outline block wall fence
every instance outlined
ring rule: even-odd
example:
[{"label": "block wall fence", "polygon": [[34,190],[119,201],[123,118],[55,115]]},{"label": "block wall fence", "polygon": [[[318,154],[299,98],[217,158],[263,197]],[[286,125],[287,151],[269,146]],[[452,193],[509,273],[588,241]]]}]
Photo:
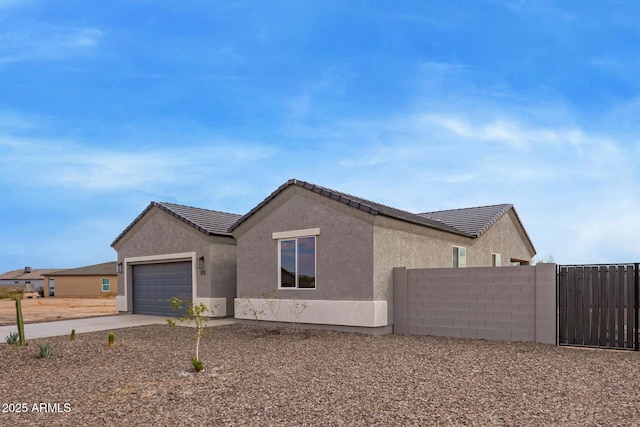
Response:
[{"label": "block wall fence", "polygon": [[394,321],[393,330],[395,334],[411,334],[486,339],[508,341],[527,341],[551,344],[556,344],[556,264],[539,264],[534,266],[455,268],[410,269],[399,267],[393,269],[393,310]]}]

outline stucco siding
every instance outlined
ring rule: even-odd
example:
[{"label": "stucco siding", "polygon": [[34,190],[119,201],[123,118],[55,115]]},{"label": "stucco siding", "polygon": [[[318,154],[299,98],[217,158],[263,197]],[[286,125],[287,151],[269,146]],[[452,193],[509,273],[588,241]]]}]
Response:
[{"label": "stucco siding", "polygon": [[[160,256],[169,256],[160,261],[164,262],[171,261],[170,254],[176,254],[195,253],[195,259],[203,256],[205,260],[204,275],[200,270],[196,270],[195,279],[197,284],[194,298],[210,298],[227,297],[227,310],[233,309],[233,298],[235,294],[236,267],[235,240],[230,236],[208,236],[157,208],[153,206],[114,246],[118,254],[118,262],[124,264],[128,258],[134,258]],[[127,283],[118,287],[118,295],[123,296],[130,293],[131,283]],[[130,270],[118,275],[119,283],[124,284],[124,276],[131,277]]]},{"label": "stucco siding", "polygon": [[374,299],[388,301],[388,312],[389,324],[393,323],[393,306],[392,302],[393,286],[392,272],[394,267],[403,266],[414,268],[452,267],[452,245],[469,246],[473,241],[472,239],[414,225],[400,222],[389,218],[379,218],[374,229]]},{"label": "stucco siding", "polygon": [[[236,295],[237,269],[237,248],[235,244],[228,244],[228,238],[224,238],[225,244],[219,242],[211,244],[208,259],[209,260],[205,275],[209,274],[211,286],[203,289],[199,286],[197,297],[216,298],[226,298],[226,315],[233,315],[234,311],[234,299]],[[216,307],[214,312],[221,312],[221,307]],[[209,295],[206,295],[206,290],[210,290]],[[198,272],[199,276],[202,273]]]},{"label": "stucco siding", "polygon": [[[508,266],[511,258],[529,261],[534,255],[526,244],[514,214],[510,212],[502,217],[485,233],[476,239],[460,236],[383,217],[377,218],[374,230],[374,299],[391,301],[393,284],[392,271],[394,267],[419,268],[452,268],[452,249],[453,245],[467,248],[467,267],[488,267],[492,265],[492,252],[501,254],[503,266]],[[393,304],[389,303],[389,321],[393,322]]]},{"label": "stucco siding", "polygon": [[[276,292],[276,297],[282,299],[371,301],[373,297],[373,261],[372,257],[373,237],[373,227],[371,223],[356,217],[351,213],[344,212],[344,209],[354,210],[340,203],[304,190],[290,187],[270,202],[268,211],[258,212],[259,220],[254,220],[250,227],[244,227],[236,234],[238,249],[238,298],[259,298],[265,293]],[[273,237],[273,233],[307,229],[320,228],[320,233],[316,238],[316,289],[278,290],[278,242]]]},{"label": "stucco siding", "polygon": [[526,261],[530,263],[535,253],[531,247],[525,243],[527,241],[524,237],[522,228],[518,226],[518,221],[511,209],[507,214],[503,216],[485,233],[479,238],[475,240],[473,245],[468,248],[467,255],[467,264],[470,267],[492,266],[492,253],[497,253],[501,255],[502,262],[502,266],[510,266],[510,259]]},{"label": "stucco siding", "polygon": [[[112,296],[116,295],[118,288],[118,280],[116,275],[110,276],[55,276],[55,297],[84,297],[93,298],[107,296]],[[110,291],[106,292],[102,292],[102,278],[110,278]]]}]

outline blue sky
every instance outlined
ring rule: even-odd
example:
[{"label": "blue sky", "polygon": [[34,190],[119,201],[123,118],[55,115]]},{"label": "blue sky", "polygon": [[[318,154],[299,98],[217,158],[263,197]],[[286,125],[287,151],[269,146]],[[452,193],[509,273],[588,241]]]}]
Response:
[{"label": "blue sky", "polygon": [[0,0],[0,192],[2,199],[0,230],[0,272],[20,268],[71,268],[116,259],[111,242],[153,200],[244,214],[289,178],[297,178],[411,211],[427,211],[513,202],[541,258],[553,257],[558,263],[640,262],[640,196],[640,3],[630,0],[535,1],[487,0],[414,2],[366,1],[74,1]]}]

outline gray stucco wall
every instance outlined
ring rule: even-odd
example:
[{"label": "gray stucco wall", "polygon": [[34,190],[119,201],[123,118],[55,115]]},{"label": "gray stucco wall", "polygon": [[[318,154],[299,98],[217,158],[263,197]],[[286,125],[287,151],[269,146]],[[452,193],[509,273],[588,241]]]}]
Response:
[{"label": "gray stucco wall", "polygon": [[[338,202],[297,187],[288,187],[246,223],[234,231],[238,249],[238,298],[259,298],[265,292],[276,292],[277,298],[288,299],[373,301],[373,262],[372,258],[373,232],[370,215],[358,212]],[[278,290],[278,242],[272,238],[272,233],[319,227],[320,233],[316,240],[316,290]]]},{"label": "gray stucco wall", "polygon": [[492,339],[510,341],[531,341],[554,344],[556,339],[556,297],[555,264],[542,264],[534,266],[509,267],[412,269],[394,268],[394,308],[395,312],[394,333]]},{"label": "gray stucco wall", "polygon": [[[452,249],[454,245],[467,248],[467,267],[488,267],[492,265],[492,253],[498,253],[502,255],[503,266],[509,266],[509,259],[513,258],[530,261],[534,254],[530,250],[511,211],[496,222],[488,231],[476,239],[469,238],[384,217],[376,218],[374,232],[374,299],[392,301],[393,286],[392,268],[399,266],[410,268],[450,268],[452,264]],[[393,323],[393,304],[389,304],[389,321]]]},{"label": "gray stucco wall", "polygon": [[[529,261],[533,255],[515,216],[510,211],[477,240],[378,215],[374,216],[299,187],[288,187],[234,231],[238,247],[238,298],[260,298],[262,294],[276,292],[276,297],[285,299],[350,300],[383,300],[388,302],[388,322],[393,323],[393,292],[392,269],[400,265],[412,268],[450,267],[452,263],[452,245],[467,247],[467,266],[491,266],[491,252],[501,253],[505,266],[511,257]],[[271,233],[319,227],[321,233],[317,238],[317,281],[315,290],[278,290],[278,246]]]},{"label": "gray stucco wall", "polygon": [[[227,299],[227,304],[226,311],[227,315],[233,315],[234,311],[234,300],[237,290],[237,248],[235,239],[227,237],[219,237],[210,237],[209,255],[204,258],[209,259],[207,271],[204,277],[209,277],[210,283],[210,287],[205,285],[202,294],[199,286],[198,293],[198,297],[222,298],[223,297]],[[210,291],[209,295],[205,295],[206,290]]]},{"label": "gray stucco wall", "polygon": [[502,260],[502,266],[510,266],[510,260],[513,259],[526,261],[530,263],[535,253],[531,247],[526,242],[526,237],[522,229],[518,224],[518,221],[512,209],[507,214],[502,217],[485,233],[477,239],[473,241],[472,245],[468,247],[467,254],[468,267],[485,266],[491,266],[492,261],[491,254],[496,253],[501,254]]},{"label": "gray stucco wall", "polygon": [[[118,254],[118,262],[123,263],[125,258],[192,252],[197,253],[196,257],[205,256],[205,275],[197,274],[197,297],[206,298],[228,297],[227,306],[227,313],[233,313],[233,299],[235,295],[236,269],[236,253],[235,238],[222,236],[207,236],[159,209],[153,206],[114,246]],[[124,284],[118,287],[118,295],[124,295],[125,291],[124,274],[120,273],[118,277],[118,283]],[[131,283],[127,283],[129,296]]]}]

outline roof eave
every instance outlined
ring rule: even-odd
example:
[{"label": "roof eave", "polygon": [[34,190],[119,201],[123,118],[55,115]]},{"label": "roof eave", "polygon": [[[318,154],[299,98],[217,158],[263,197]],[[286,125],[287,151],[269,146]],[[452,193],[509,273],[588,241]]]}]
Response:
[{"label": "roof eave", "polygon": [[152,201],[120,234],[112,243],[110,247],[115,247],[118,241],[122,239],[134,226],[138,222],[142,219],[142,218],[152,207],[156,207],[204,234],[210,236],[232,237],[230,231],[222,233],[208,230],[171,210],[161,203],[154,201]]},{"label": "roof eave", "polygon": [[[443,223],[441,227],[439,224],[427,224],[423,221],[415,220],[408,218],[395,216],[383,213],[378,209],[365,203],[360,202],[349,198],[323,187],[312,184],[305,181],[294,179],[290,179],[279,187],[255,207],[252,209],[229,228],[230,233],[234,231],[243,223],[255,214],[286,189],[291,186],[295,185],[336,201],[365,212],[372,215],[379,215],[398,220],[454,234],[473,238],[473,236],[456,229]],[[410,211],[405,213],[411,215]]]}]

